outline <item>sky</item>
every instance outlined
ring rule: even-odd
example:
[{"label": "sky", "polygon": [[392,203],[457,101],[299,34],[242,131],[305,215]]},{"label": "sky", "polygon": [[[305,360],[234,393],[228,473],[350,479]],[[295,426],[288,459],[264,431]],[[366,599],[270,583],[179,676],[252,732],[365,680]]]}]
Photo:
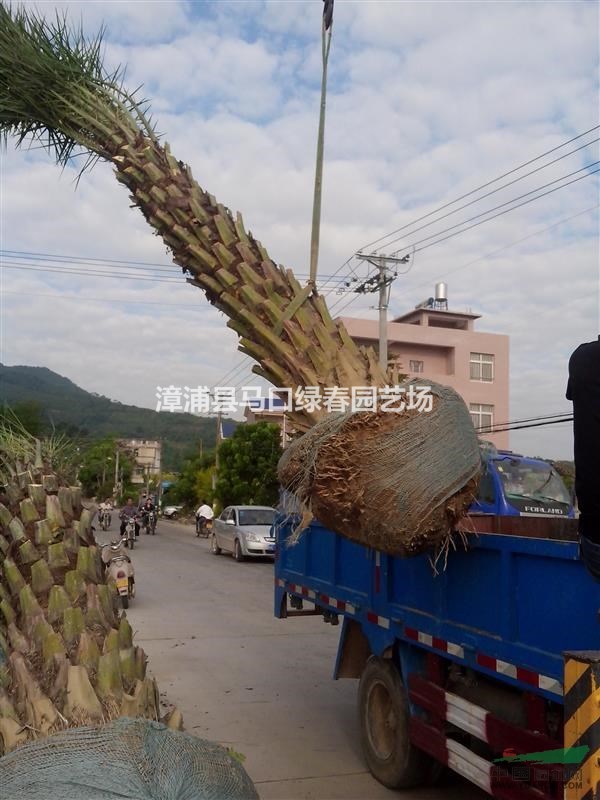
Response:
[{"label": "sky", "polygon": [[[393,283],[389,313],[395,317],[432,295],[436,280],[448,283],[449,308],[482,314],[476,329],[510,335],[510,419],[515,420],[572,410],[564,398],[569,354],[581,343],[599,335],[600,284],[598,210],[598,139],[599,5],[594,2],[396,2],[388,0],[336,1],[329,69],[319,283],[333,313],[376,319],[375,296],[353,294],[351,278],[366,278],[366,265],[351,257],[361,249],[412,255],[407,270]],[[189,286],[107,165],[100,163],[76,181],[81,161],[61,170],[41,149],[15,149],[9,140],[0,157],[1,363],[46,366],[87,389],[126,403],[155,408],[155,386],[252,386],[251,362],[236,350],[237,337],[199,289]],[[321,75],[321,0],[185,2],[86,2],[23,4],[47,16],[63,13],[93,36],[103,24],[106,66],[126,65],[125,84],[150,100],[155,126],[177,157],[190,164],[196,179],[230,209],[242,211],[246,225],[277,260],[305,279],[308,273],[314,170]],[[572,458],[570,423],[512,433],[511,448],[533,456]]]}]

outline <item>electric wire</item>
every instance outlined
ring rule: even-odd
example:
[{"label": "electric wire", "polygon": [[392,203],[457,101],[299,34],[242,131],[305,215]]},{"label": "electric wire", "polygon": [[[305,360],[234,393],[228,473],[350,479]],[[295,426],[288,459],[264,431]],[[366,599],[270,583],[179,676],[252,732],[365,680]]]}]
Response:
[{"label": "electric wire", "polygon": [[543,422],[531,423],[523,425],[516,425],[494,428],[476,428],[477,433],[482,434],[493,434],[501,432],[507,432],[517,430],[522,430],[569,422],[573,421],[573,415],[562,419],[552,420]]},{"label": "electric wire", "polygon": [[[443,273],[438,273],[438,278],[442,278],[456,273],[485,259],[496,255],[507,250],[514,246],[530,239],[540,234],[553,229],[586,213],[600,208],[600,202],[596,205],[589,207],[549,225],[539,229],[506,245],[489,252],[454,269],[449,270]],[[407,287],[411,291],[422,287],[431,285],[432,279],[419,284]]]},{"label": "electric wire", "polygon": [[[404,248],[399,248],[396,252],[406,250],[410,247],[416,248],[415,252],[419,252],[427,247],[418,248],[418,245],[456,228],[478,219],[515,202],[536,193],[556,183],[600,164],[600,160],[586,164],[586,166],[560,177],[487,210],[430,235],[408,245]],[[487,219],[481,221],[477,224],[482,224],[523,206],[531,202],[593,175],[600,171],[596,169],[588,172],[578,178],[560,185],[549,191],[528,200]],[[458,233],[462,233],[477,226],[473,225]],[[450,237],[446,237],[438,241],[444,241]],[[391,244],[400,239],[389,242]],[[440,243],[437,241],[431,244]]]},{"label": "electric wire", "polygon": [[[410,231],[406,236],[411,236],[445,219],[462,210],[475,204],[532,175],[550,166],[584,148],[595,142],[600,141],[600,136],[590,142],[533,170],[500,186],[485,194],[468,202],[425,224]],[[388,242],[387,246],[406,237],[402,236]]]},{"label": "electric wire", "polygon": [[595,131],[600,129],[600,125],[596,125],[588,130],[537,156],[464,194],[453,200],[446,203],[434,210],[425,214],[410,222],[371,242],[360,249],[364,250],[371,247],[403,230],[411,227],[419,222],[432,216],[477,192],[510,175],[542,158]]},{"label": "electric wire", "polygon": [[153,305],[164,307],[176,307],[193,309],[202,311],[210,309],[203,303],[197,304],[171,303],[160,301],[141,301],[136,299],[126,300],[122,298],[105,297],[101,298],[94,298],[87,296],[67,295],[44,293],[39,293],[0,289],[0,295],[7,294],[18,295],[30,297],[39,297],[59,299],[62,300],[82,302],[86,303],[91,302],[107,304],[117,303],[135,306],[142,305]]}]

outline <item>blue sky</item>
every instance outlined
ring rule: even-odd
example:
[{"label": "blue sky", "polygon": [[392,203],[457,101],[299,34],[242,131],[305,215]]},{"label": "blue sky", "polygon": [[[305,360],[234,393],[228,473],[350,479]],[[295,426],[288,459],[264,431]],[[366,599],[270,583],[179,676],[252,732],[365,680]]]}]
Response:
[{"label": "blue sky", "polygon": [[[598,124],[598,4],[585,2],[342,2],[336,2],[330,67],[320,267],[321,285],[334,312],[375,318],[373,298],[336,294],[337,280],[365,272],[356,262],[341,267],[356,250]],[[230,208],[242,211],[247,225],[276,259],[303,275],[307,273],[320,77],[320,0],[273,2],[87,2],[37,4],[41,13],[65,12],[92,34],[104,22],[107,65],[127,64],[127,86],[143,84],[158,127],[178,157],[190,164],[197,180]],[[216,385],[232,368],[235,383],[251,383],[250,364],[236,350],[236,338],[199,290],[189,287],[105,165],[99,165],[75,186],[76,168],[61,171],[40,151],[16,152],[9,146],[2,156],[0,212],[2,249],[151,263],[166,269],[147,268],[120,280],[90,275],[90,263],[78,266],[83,275],[41,272],[39,256],[20,260],[29,269],[4,268],[0,361],[48,366],[86,388],[125,402],[153,406],[155,384]],[[596,338],[599,331],[598,182],[590,177],[416,254],[410,271],[393,285],[391,312],[398,315],[432,294],[436,279],[448,281],[450,307],[480,312],[479,329],[511,335],[511,419],[569,410],[564,394],[567,358],[578,343]],[[589,141],[590,145],[419,233],[408,227],[403,240],[380,242],[382,251],[411,247],[419,239],[599,160],[596,132],[510,176],[516,177]],[[571,435],[568,425],[515,433],[511,446],[527,453],[570,457]],[[170,282],[133,279],[169,275]]]}]

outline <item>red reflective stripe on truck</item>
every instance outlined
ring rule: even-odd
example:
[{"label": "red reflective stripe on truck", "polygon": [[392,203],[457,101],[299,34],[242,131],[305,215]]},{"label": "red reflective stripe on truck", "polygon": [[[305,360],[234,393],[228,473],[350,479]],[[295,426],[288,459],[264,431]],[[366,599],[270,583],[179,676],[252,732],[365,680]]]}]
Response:
[{"label": "red reflective stripe on truck", "polygon": [[539,674],[523,668],[517,667],[516,670],[516,675],[517,679],[523,682],[539,688]]}]

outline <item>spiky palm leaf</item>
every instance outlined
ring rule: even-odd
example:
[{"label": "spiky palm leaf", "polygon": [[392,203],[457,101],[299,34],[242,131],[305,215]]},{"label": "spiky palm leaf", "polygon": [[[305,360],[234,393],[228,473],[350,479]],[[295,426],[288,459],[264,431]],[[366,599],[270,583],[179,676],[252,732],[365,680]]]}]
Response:
[{"label": "spiky palm leaf", "polygon": [[[240,214],[234,215],[196,183],[189,168],[171,155],[168,144],[159,142],[145,114],[144,104],[123,89],[119,72],[107,74],[101,60],[101,36],[87,42],[81,32],[72,32],[63,19],[50,23],[24,10],[12,11],[0,5],[0,129],[6,138],[13,134],[20,143],[32,137],[44,144],[62,165],[78,150],[108,161],[116,167],[116,177],[131,192],[131,198],[173,253],[173,259],[188,276],[188,281],[204,290],[209,301],[229,317],[228,325],[240,335],[240,349],[258,362],[253,370],[278,387],[383,385],[387,381],[372,349],[358,348],[341,323],[331,319],[324,300],[314,288],[301,286],[290,271],[276,265],[262,245],[245,231]],[[298,427],[307,427],[319,418],[321,411],[309,414],[297,413],[294,420]]]},{"label": "spiky palm leaf", "polygon": [[141,648],[134,646],[128,621],[116,613],[118,598],[114,587],[106,584],[91,526],[93,512],[82,507],[80,488],[64,485],[43,457],[49,453],[57,457],[57,447],[39,442],[6,421],[0,428],[0,462],[6,474],[0,496],[0,756],[27,741],[67,727],[108,720],[119,715],[159,718],[158,691],[154,680],[146,676],[146,656]]}]

